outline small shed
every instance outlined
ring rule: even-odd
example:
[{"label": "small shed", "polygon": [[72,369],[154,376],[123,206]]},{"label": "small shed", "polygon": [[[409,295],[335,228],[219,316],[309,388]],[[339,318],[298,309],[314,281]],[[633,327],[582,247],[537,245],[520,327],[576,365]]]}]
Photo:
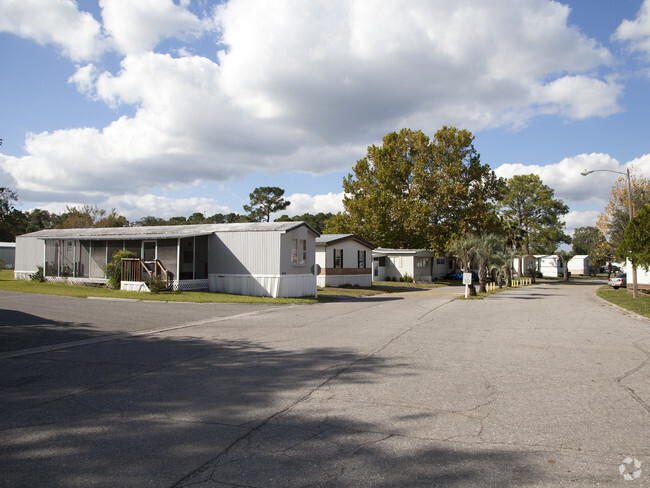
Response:
[{"label": "small shed", "polygon": [[388,279],[397,280],[408,278],[423,282],[431,282],[435,278],[442,278],[453,271],[453,260],[445,257],[437,257],[433,251],[421,249],[396,249],[378,248],[373,251],[373,281],[384,281]]},{"label": "small shed", "polygon": [[316,263],[320,268],[320,273],[317,278],[317,283],[319,287],[330,286],[353,285],[368,287],[372,285],[372,251],[376,246],[360,237],[353,234],[326,234],[316,238]]},{"label": "small shed", "polygon": [[581,275],[586,276],[590,275],[592,263],[591,259],[589,255],[575,255],[569,260],[568,264],[568,268],[569,272],[573,275]]},{"label": "small shed", "polygon": [[13,269],[15,264],[15,250],[16,244],[12,242],[0,242],[0,265],[5,269]]},{"label": "small shed", "polygon": [[[103,268],[117,250],[126,250],[134,252],[142,269],[153,266],[163,271],[174,290],[208,289],[212,291],[255,296],[294,297],[316,295],[316,278],[311,272],[315,257],[315,238],[320,234],[303,222],[188,225],[110,228],[62,229],[43,230],[17,237],[15,279],[27,279],[41,266],[47,281],[65,281],[75,283],[106,283],[106,279]],[[127,282],[126,287],[142,289],[141,282],[136,279]]]}]

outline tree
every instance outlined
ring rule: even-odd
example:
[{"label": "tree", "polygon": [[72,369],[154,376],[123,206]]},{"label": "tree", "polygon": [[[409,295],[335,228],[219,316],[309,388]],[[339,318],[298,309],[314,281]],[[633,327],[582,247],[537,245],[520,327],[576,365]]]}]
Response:
[{"label": "tree", "polygon": [[117,227],[126,227],[130,225],[128,221],[123,215],[118,215],[115,209],[112,209],[109,214],[100,218],[94,222],[93,226],[98,228]]},{"label": "tree", "polygon": [[488,165],[481,164],[479,155],[473,145],[473,135],[468,131],[444,126],[435,135],[432,141],[422,132],[405,129],[385,135],[381,146],[369,145],[366,157],[358,161],[351,172],[343,181],[345,211],[334,216],[328,224],[327,231],[337,233],[354,233],[379,246],[397,248],[427,248],[443,254],[449,243],[467,234],[491,231],[499,226],[494,204],[502,195],[504,181],[497,177]]},{"label": "tree", "polygon": [[[470,272],[471,270],[472,262],[475,257],[477,241],[476,237],[467,235],[461,238],[458,238],[451,242],[448,247],[448,251],[461,265],[464,272]],[[469,296],[476,296],[476,289],[472,283],[469,287]]]},{"label": "tree", "polygon": [[[621,244],[626,227],[630,221],[629,202],[629,194],[626,176],[620,176],[612,188],[610,199],[605,209],[599,216],[597,222],[597,226],[605,236],[614,250]],[[640,176],[633,169],[630,173],[630,184],[632,191],[632,201],[633,215],[638,210],[650,203],[650,180]]]},{"label": "tree", "polygon": [[18,202],[18,198],[16,192],[6,187],[0,187],[0,240],[5,241],[11,241],[15,240],[14,222],[15,218],[14,214],[15,210],[14,202]]},{"label": "tree", "polygon": [[573,251],[557,251],[556,254],[559,258],[563,264],[563,277],[564,281],[568,281],[569,279],[568,263],[575,254]]},{"label": "tree", "polygon": [[[503,217],[509,221],[514,229],[513,241],[517,250],[525,250],[526,254],[533,252],[552,254],[561,243],[570,243],[570,237],[563,233],[565,224],[559,219],[569,211],[568,207],[563,201],[554,198],[554,190],[544,184],[539,176],[534,174],[527,175],[516,175],[509,179],[507,185],[507,193],[501,202]],[[521,276],[522,270],[518,269]]]},{"label": "tree", "polygon": [[284,190],[278,187],[259,187],[249,194],[250,200],[250,205],[243,205],[244,210],[249,213],[251,220],[259,222],[263,221],[270,222],[270,214],[276,212],[286,209],[291,203],[283,198]]},{"label": "tree", "polygon": [[489,272],[489,265],[494,255],[498,252],[503,249],[503,245],[500,239],[495,234],[485,234],[474,238],[474,253],[478,266],[479,288],[480,293],[486,293],[486,283]]},{"label": "tree", "polygon": [[142,218],[135,222],[135,226],[160,226],[167,225],[167,220],[153,216],[147,216]]},{"label": "tree", "polygon": [[505,287],[512,287],[513,264],[512,266],[513,260],[516,256],[515,251],[504,247],[493,254],[491,259],[492,269],[496,270],[499,289],[503,287],[503,279],[505,278]]},{"label": "tree", "polygon": [[[617,250],[617,254],[620,259],[629,259],[634,273],[637,266],[642,266],[647,272],[650,267],[650,204],[646,204],[630,222],[627,226],[622,240]],[[636,286],[633,290],[634,299],[638,297],[638,289]]]},{"label": "tree", "polygon": [[128,221],[125,217],[118,215],[114,208],[107,216],[106,210],[102,209],[97,206],[91,206],[86,204],[81,207],[74,207],[66,206],[66,212],[61,215],[59,223],[54,227],[63,229],[78,228],[107,227],[119,227],[128,226]]},{"label": "tree", "polygon": [[274,220],[277,222],[282,222],[301,221],[306,223],[318,232],[320,233],[324,233],[330,220],[334,217],[335,214],[319,212],[317,215],[307,213],[291,217],[285,214]]},{"label": "tree", "polygon": [[575,229],[571,240],[574,253],[578,255],[591,255],[602,241],[604,237],[598,228],[594,226],[588,226],[586,227],[580,227]]},{"label": "tree", "polygon": [[250,220],[247,216],[231,212],[228,214],[224,214],[218,213],[211,216],[206,219],[206,223],[218,224],[221,223],[238,223],[249,222]]}]

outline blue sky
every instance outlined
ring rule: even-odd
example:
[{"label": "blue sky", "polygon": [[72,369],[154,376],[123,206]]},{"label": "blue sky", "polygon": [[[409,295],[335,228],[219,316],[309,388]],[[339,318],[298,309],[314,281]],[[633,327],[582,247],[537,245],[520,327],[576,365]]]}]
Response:
[{"label": "blue sky", "polygon": [[444,124],[472,130],[481,159],[502,176],[535,172],[570,206],[566,229],[595,224],[617,176],[606,172],[580,177],[582,168],[622,171],[632,164],[639,175],[650,178],[650,151],[647,144],[650,113],[650,0],[493,0],[360,1],[232,0],[223,3],[205,0],[0,0],[0,87],[3,95],[0,122],[0,185],[16,189],[23,211],[38,207],[61,213],[67,205],[89,204],[119,211],[132,221],[147,215],[167,217],[194,213],[240,212],[255,186],[281,186],[290,202],[289,214],[340,211],[343,178],[371,144],[378,144],[384,134],[405,127],[422,130],[431,137]]}]

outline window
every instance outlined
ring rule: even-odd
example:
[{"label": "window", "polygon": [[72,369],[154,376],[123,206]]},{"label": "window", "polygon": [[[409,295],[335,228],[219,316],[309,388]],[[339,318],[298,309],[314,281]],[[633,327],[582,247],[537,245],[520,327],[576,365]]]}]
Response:
[{"label": "window", "polygon": [[343,249],[333,249],[333,262],[334,268],[343,268]]},{"label": "window", "polygon": [[437,258],[436,263],[439,265],[444,265],[445,263],[445,258],[443,257],[441,258]]},{"label": "window", "polygon": [[358,268],[366,268],[366,251],[364,250],[358,250]]},{"label": "window", "polygon": [[306,263],[307,253],[307,241],[303,239],[292,239],[291,264],[303,265]]},{"label": "window", "polygon": [[423,257],[421,257],[416,259],[416,267],[421,268],[428,268],[429,266],[429,258]]}]

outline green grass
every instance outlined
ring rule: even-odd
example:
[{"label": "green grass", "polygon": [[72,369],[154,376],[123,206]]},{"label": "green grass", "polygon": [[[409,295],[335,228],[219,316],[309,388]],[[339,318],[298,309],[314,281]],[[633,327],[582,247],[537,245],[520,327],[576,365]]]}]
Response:
[{"label": "green grass", "polygon": [[256,297],[196,291],[163,292],[156,294],[152,293],[112,290],[102,286],[91,286],[56,283],[43,283],[28,281],[14,281],[12,270],[0,270],[0,290],[27,293],[33,293],[82,298],[94,297],[174,302],[213,303],[253,303],[276,304],[305,304],[316,303],[317,299],[313,297],[297,298],[278,298]]},{"label": "green grass", "polygon": [[635,300],[630,292],[623,288],[616,290],[610,287],[603,287],[597,290],[597,295],[603,299],[608,301],[616,305],[648,318],[650,318],[650,295],[640,292],[638,298]]}]

